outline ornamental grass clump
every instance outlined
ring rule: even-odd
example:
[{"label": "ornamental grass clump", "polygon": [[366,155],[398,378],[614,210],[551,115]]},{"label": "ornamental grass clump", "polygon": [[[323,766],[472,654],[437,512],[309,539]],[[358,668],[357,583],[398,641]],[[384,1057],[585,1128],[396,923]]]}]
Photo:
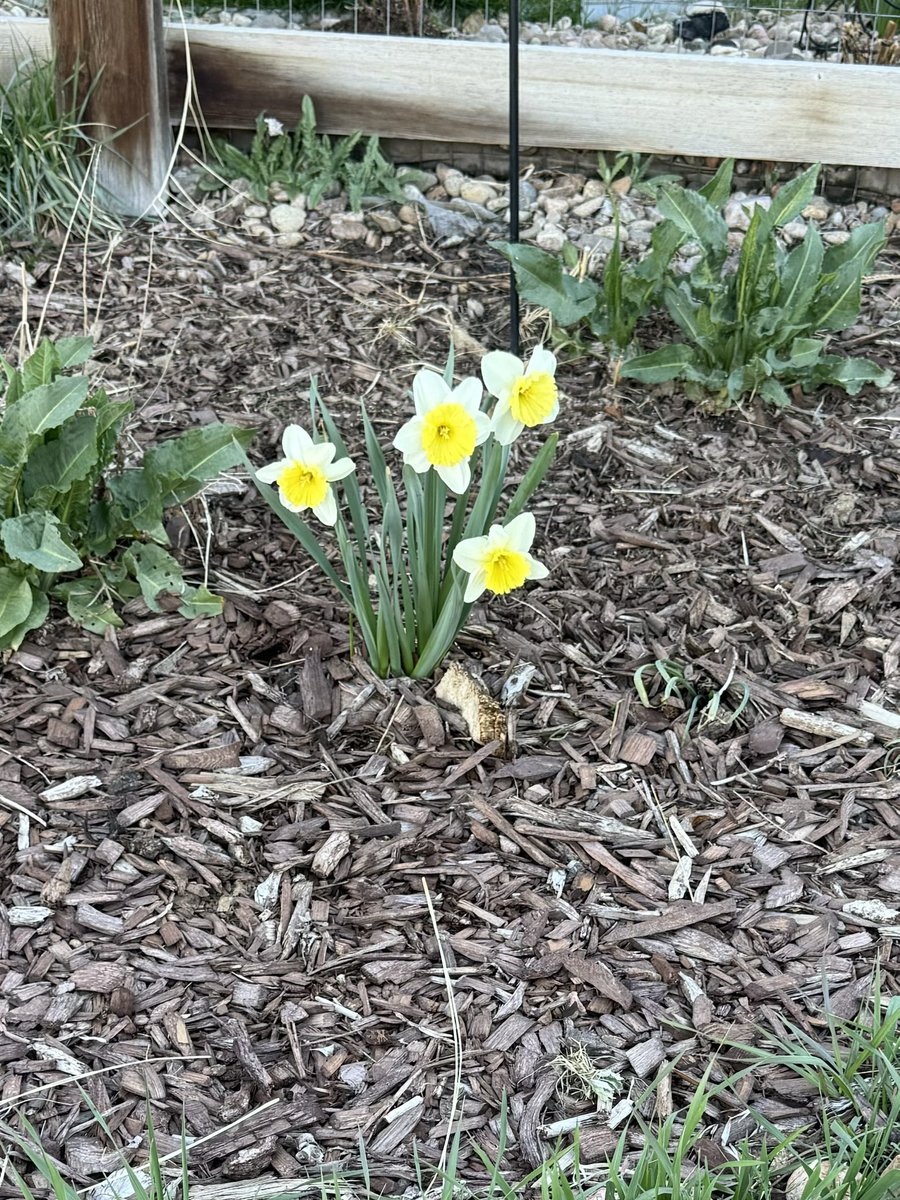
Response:
[{"label": "ornamental grass clump", "polygon": [[[252,472],[263,497],[327,576],[351,611],[371,664],[380,676],[429,677],[451,649],[475,601],[485,594],[506,595],[549,573],[531,551],[536,529],[535,517],[524,508],[547,472],[558,438],[552,433],[542,444],[501,514],[511,448],[522,433],[552,423],[559,411],[555,356],[538,346],[527,363],[506,352],[489,352],[481,362],[482,380],[470,377],[454,385],[452,356],[443,375],[423,368],[413,382],[413,413],[394,434],[391,447],[400,453],[399,472],[389,464],[364,405],[362,419],[369,470],[383,517],[377,526],[370,518],[371,496],[363,494],[353,460],[313,380],[311,391],[311,428],[322,427],[318,440],[299,425],[289,425],[282,436],[282,459]],[[342,570],[332,564],[311,519],[333,530]],[[394,482],[399,473],[407,498],[402,506]]]}]

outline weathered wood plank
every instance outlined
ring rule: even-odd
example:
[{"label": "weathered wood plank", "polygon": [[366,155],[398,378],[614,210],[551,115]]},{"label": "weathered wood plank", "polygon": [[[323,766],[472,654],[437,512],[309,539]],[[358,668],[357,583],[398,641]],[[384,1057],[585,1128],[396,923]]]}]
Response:
[{"label": "weathered wood plank", "polygon": [[162,0],[71,0],[50,0],[49,15],[51,43],[54,49],[60,90],[85,103],[85,117],[99,137],[113,139],[100,153],[97,166],[98,183],[114,198],[116,206],[123,214],[138,215],[160,211],[165,207],[164,189],[172,152],[172,131],[169,119],[168,80],[164,41]]},{"label": "weathered wood plank", "polygon": [[[521,57],[521,141],[528,146],[623,149],[665,155],[732,156],[758,160],[900,167],[899,68],[528,46]],[[491,44],[339,34],[198,27],[190,30],[190,51],[202,112],[210,127],[252,127],[260,111],[293,123],[304,92],[313,96],[322,130],[344,134],[358,128],[387,137],[501,145],[505,140],[506,47]],[[183,34],[174,28],[166,32],[173,117],[180,115],[186,76]],[[8,67],[10,35],[0,28],[0,78]]]}]

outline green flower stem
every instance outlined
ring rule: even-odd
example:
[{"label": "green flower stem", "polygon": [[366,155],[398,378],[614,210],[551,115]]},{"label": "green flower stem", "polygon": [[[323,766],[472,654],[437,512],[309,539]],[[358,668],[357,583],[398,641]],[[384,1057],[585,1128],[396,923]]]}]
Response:
[{"label": "green flower stem", "polygon": [[435,608],[428,571],[428,545],[425,530],[425,500],[421,479],[411,467],[404,467],[403,474],[407,492],[407,545],[410,562],[414,606],[417,623],[417,643],[420,647],[425,644],[432,633]]},{"label": "green flower stem", "polygon": [[430,636],[424,644],[418,659],[411,674],[413,678],[421,679],[430,677],[449,652],[459,632],[461,625],[461,617],[465,607],[462,600],[463,592],[461,580],[462,573],[456,568],[453,573],[452,589],[448,598],[443,604],[437,621]]},{"label": "green flower stem", "polygon": [[427,558],[427,570],[430,593],[433,605],[431,612],[432,622],[438,621],[440,606],[440,593],[443,541],[443,523],[446,504],[447,488],[434,469],[428,471],[425,477],[425,539]]}]

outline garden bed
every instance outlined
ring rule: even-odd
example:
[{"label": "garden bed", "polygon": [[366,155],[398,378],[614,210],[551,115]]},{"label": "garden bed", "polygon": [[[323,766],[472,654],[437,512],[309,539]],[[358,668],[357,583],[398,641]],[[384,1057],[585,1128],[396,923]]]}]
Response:
[{"label": "garden bed", "polygon": [[[900,925],[900,859],[890,727],[859,713],[861,699],[896,711],[900,641],[896,563],[900,547],[900,403],[896,392],[818,395],[778,418],[759,406],[712,419],[677,394],[610,383],[594,358],[561,366],[560,455],[534,506],[548,579],[512,600],[479,609],[452,657],[478,671],[496,694],[513,671],[535,668],[521,705],[510,712],[515,754],[475,745],[429,683],[383,683],[349,652],[346,613],[250,487],[214,490],[169,529],[193,570],[228,597],[223,618],[190,623],[129,604],[125,628],[101,640],[57,620],[7,659],[0,682],[0,901],[3,1111],[19,1104],[78,1183],[93,1183],[117,1164],[84,1108],[77,1077],[122,1144],[145,1130],[148,1101],[163,1152],[177,1151],[184,1117],[195,1167],[212,1178],[297,1177],[323,1163],[355,1166],[363,1137],[375,1188],[413,1182],[412,1140],[425,1164],[437,1162],[450,1119],[461,1113],[463,1171],[479,1173],[473,1142],[493,1154],[505,1096],[512,1168],[539,1163],[558,1131],[582,1116],[582,1159],[591,1164],[610,1151],[618,1135],[580,1092],[578,1069],[617,1069],[634,1097],[668,1060],[679,1064],[657,1110],[680,1104],[715,1056],[723,1075],[743,1059],[728,1042],[754,1042],[789,1019],[816,1037],[827,1014],[855,1015],[880,958],[883,991],[897,991],[888,951]],[[384,442],[407,416],[410,378],[421,363],[442,365],[451,333],[462,373],[507,339],[506,277],[480,243],[438,251],[404,233],[382,252],[312,240],[289,251],[208,240],[174,228],[68,254],[50,297],[51,263],[31,265],[30,317],[47,307],[46,334],[76,333],[100,311],[97,360],[108,387],[135,393],[134,446],[215,417],[259,429],[254,457],[266,462],[285,422],[303,418],[312,374],[347,433],[364,394]],[[679,662],[704,703],[733,675],[750,700],[734,726],[640,703],[633,672],[659,659]],[[749,1076],[742,1099],[786,1130],[805,1121],[819,1099],[795,1079]],[[723,1097],[710,1112],[710,1156],[752,1128]],[[7,262],[0,287],[3,346],[16,344],[21,273]],[[893,329],[874,323],[854,340],[885,366],[897,360]],[[870,290],[875,304],[897,283],[897,248],[889,247]],[[454,1108],[454,1045],[447,979],[460,1025],[462,1089]],[[527,343],[543,333],[541,320],[527,321]],[[828,735],[823,716],[853,728]]]}]

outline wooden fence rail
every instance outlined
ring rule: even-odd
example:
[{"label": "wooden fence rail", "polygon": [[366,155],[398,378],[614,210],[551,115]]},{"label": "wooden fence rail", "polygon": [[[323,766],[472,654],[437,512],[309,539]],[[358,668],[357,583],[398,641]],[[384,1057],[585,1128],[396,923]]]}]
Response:
[{"label": "wooden fence rail", "polygon": [[[521,137],[523,144],[547,147],[625,149],[667,156],[688,155],[900,168],[900,68],[555,47],[524,46],[521,55]],[[198,26],[165,30],[169,95],[173,121],[181,117],[189,54],[202,116],[210,127],[252,127],[261,111],[293,123],[304,93],[314,98],[322,129],[343,134],[357,128],[386,137],[495,145],[506,142],[506,46],[473,42]],[[0,78],[8,77],[26,44],[42,52],[50,48],[46,21],[0,21]],[[142,4],[153,0],[116,0],[116,4]]]}]

